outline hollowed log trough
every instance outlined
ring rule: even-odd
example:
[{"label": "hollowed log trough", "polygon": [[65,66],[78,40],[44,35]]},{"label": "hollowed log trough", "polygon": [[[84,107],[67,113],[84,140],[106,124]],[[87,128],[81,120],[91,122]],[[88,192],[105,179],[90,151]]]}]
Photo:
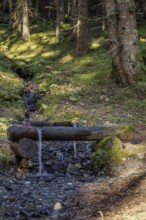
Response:
[{"label": "hollowed log trough", "polygon": [[[104,126],[82,127],[77,127],[57,126],[46,126],[48,127],[43,127],[41,128],[42,136],[42,140],[45,141],[97,141],[102,139],[107,136],[124,134],[123,133],[123,129],[120,128],[122,127],[112,126],[108,126],[110,127]],[[33,126],[25,126],[15,125],[8,128],[7,133],[8,139],[12,142],[11,146],[14,151],[16,154],[18,156],[26,158],[30,158],[36,155],[37,153],[36,142],[34,141],[38,140],[38,128],[37,128]],[[28,144],[30,139],[32,144]],[[21,153],[24,152],[23,154]]]}]

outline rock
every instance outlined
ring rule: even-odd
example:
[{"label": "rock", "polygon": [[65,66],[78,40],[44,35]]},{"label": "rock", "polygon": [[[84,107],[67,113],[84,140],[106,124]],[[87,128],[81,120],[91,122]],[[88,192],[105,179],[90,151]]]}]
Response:
[{"label": "rock", "polygon": [[53,208],[53,209],[57,211],[63,208],[62,204],[60,202],[56,202]]},{"label": "rock", "polygon": [[57,214],[56,212],[52,214],[51,217],[52,220],[57,220],[59,216],[58,213]]},{"label": "rock", "polygon": [[145,158],[145,153],[143,152],[141,152],[137,154],[138,158],[141,160]]},{"label": "rock", "polygon": [[67,168],[67,173],[76,174],[78,173],[79,169],[76,165],[70,163]]}]

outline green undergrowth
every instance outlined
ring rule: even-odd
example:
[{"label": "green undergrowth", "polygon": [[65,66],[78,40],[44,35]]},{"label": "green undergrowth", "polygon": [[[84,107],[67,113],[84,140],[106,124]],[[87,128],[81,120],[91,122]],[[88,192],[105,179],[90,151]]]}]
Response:
[{"label": "green undergrowth", "polygon": [[[106,33],[99,33],[89,38],[89,50],[87,54],[81,57],[76,57],[76,41],[70,36],[71,31],[69,23],[62,26],[62,38],[60,43],[56,45],[55,36],[55,24],[50,21],[47,22],[41,22],[36,24],[32,24],[30,29],[31,37],[30,43],[23,41],[21,34],[5,27],[0,27],[0,47],[1,53],[13,60],[17,64],[34,75],[33,80],[37,82],[40,88],[41,98],[38,103],[39,108],[38,119],[44,119],[56,121],[70,120],[74,122],[78,121],[82,124],[89,125],[127,123],[139,120],[143,123],[145,120],[145,109],[146,103],[145,99],[146,85],[146,77],[143,75],[142,81],[137,85],[130,86],[125,88],[116,85],[111,77],[111,56],[107,40]],[[12,117],[16,115],[21,116],[23,112],[23,105],[20,97],[20,93],[22,88],[22,82],[16,75],[6,68],[5,77],[11,77],[11,80],[7,80],[5,89],[2,89],[1,94],[5,93],[2,99],[2,107],[4,110],[1,114],[5,117],[7,113],[5,109],[10,109],[9,113]],[[146,28],[140,28],[141,36],[141,42],[142,54],[145,55],[146,53],[145,43],[144,43]],[[7,61],[10,66],[11,64]],[[13,93],[9,91],[14,91]]]},{"label": "green undergrowth", "polygon": [[5,57],[4,56],[0,56],[0,136],[2,136],[6,134],[6,130],[8,125],[9,125],[12,118],[15,118],[22,117],[23,113],[23,103],[21,98],[21,94],[23,89],[23,84],[21,79],[17,77],[15,73],[12,71],[11,66],[12,68],[12,63]]}]

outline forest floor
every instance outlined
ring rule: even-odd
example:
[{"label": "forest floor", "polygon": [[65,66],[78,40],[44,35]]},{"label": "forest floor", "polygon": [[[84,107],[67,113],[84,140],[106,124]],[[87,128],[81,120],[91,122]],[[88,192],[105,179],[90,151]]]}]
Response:
[{"label": "forest floor", "polygon": [[[35,119],[39,120],[79,122],[82,126],[132,124],[144,138],[146,134],[146,95],[146,78],[144,74],[138,83],[124,88],[115,84],[111,78],[111,58],[108,49],[108,43],[105,34],[100,36],[95,35],[90,44],[89,53],[82,57],[75,57],[75,41],[69,37],[70,31],[68,25],[64,25],[63,38],[61,44],[56,45],[54,26],[44,22],[40,24],[34,25],[30,28],[31,36],[31,43],[23,42],[19,33],[16,33],[6,27],[0,27],[0,48],[1,52],[0,67],[0,167],[0,220],[26,220],[24,219],[62,220],[146,220],[146,148],[145,137],[142,144],[145,152],[136,152],[136,159],[129,160],[125,166],[121,167],[122,171],[120,175],[111,176],[101,173],[97,177],[93,174],[89,155],[84,155],[87,143],[77,143],[78,151],[80,159],[74,161],[73,154],[73,143],[43,143],[44,150],[43,155],[48,155],[47,162],[45,156],[45,169],[48,169],[41,178],[37,176],[38,168],[37,162],[24,161],[18,165],[15,160],[14,154],[10,151],[10,144],[7,139],[6,132],[8,126],[19,121],[23,122],[25,109],[22,99],[24,88],[23,80],[18,77],[12,70],[16,69],[15,63],[26,73],[32,75],[34,82],[38,85],[40,93],[40,98],[38,102],[38,110]],[[142,54],[146,56],[145,33],[146,27],[140,27],[141,42]],[[131,151],[135,151],[140,145],[129,142],[124,145],[130,147]],[[49,153],[45,152],[47,144]],[[62,152],[65,159],[62,162]]]},{"label": "forest floor", "polygon": [[[139,160],[129,160],[126,166],[120,168],[122,172],[121,175],[111,177],[107,175],[95,176],[92,171],[89,155],[85,154],[87,143],[77,142],[77,159],[73,158],[73,142],[43,142],[43,156],[44,168],[41,178],[38,174],[38,162],[36,157],[33,161],[23,160],[18,166],[16,163],[10,164],[5,167],[1,166],[0,177],[0,204],[0,220],[12,220],[16,219],[23,220],[37,219],[48,220],[79,220],[83,219],[100,220],[146,220],[146,162],[141,159]],[[61,158],[63,154],[64,159]]]}]

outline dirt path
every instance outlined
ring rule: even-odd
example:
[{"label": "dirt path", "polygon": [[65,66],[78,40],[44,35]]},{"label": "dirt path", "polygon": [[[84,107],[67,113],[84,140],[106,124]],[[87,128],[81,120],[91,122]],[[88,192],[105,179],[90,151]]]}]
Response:
[{"label": "dirt path", "polygon": [[146,220],[146,172],[143,172],[138,175],[136,175],[126,178],[113,179],[105,180],[100,182],[98,181],[93,183],[89,183],[85,184],[80,193],[81,193],[78,199],[78,203],[80,207],[74,220],[88,219],[93,220]]},{"label": "dirt path", "polygon": [[144,171],[138,174],[132,175],[128,177],[114,178],[98,178],[94,177],[90,178],[86,176],[84,177],[70,176],[54,174],[41,178],[37,178],[28,173],[22,175],[16,172],[15,168],[12,168],[0,174],[0,204],[1,202],[0,211],[0,220],[12,220],[17,219],[22,220],[31,219],[40,220],[38,219],[47,220],[100,220],[146,220],[146,172]]}]

